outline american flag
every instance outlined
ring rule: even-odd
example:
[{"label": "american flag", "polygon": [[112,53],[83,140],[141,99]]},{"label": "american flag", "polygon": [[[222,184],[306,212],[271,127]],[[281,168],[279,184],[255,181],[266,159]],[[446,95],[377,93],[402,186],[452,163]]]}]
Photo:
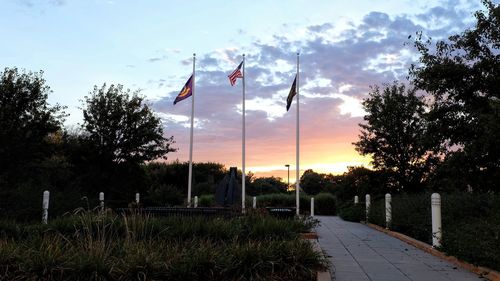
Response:
[{"label": "american flag", "polygon": [[231,86],[234,86],[236,83],[237,78],[243,78],[243,74],[241,72],[241,68],[243,64],[243,60],[234,71],[229,75],[228,76]]}]

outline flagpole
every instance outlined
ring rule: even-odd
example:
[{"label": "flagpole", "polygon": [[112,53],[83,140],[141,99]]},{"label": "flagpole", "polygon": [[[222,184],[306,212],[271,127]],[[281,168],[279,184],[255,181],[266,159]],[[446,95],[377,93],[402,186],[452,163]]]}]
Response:
[{"label": "flagpole", "polygon": [[299,57],[300,53],[298,51],[297,53],[297,63],[296,84],[296,88],[297,104],[296,109],[297,107],[296,122],[296,214],[299,215],[300,200],[299,196],[300,190],[300,184],[299,169],[300,171],[299,162],[299,128],[300,130],[299,123],[299,114],[300,110],[299,109],[300,105],[299,100]]},{"label": "flagpole", "polygon": [[193,78],[192,85],[192,105],[191,118],[190,139],[189,161],[188,185],[187,206],[191,208],[191,201],[192,179],[192,165],[193,143],[193,134],[194,114],[194,110],[195,88],[195,67],[196,55],[197,54],[193,53],[193,69],[192,80]]},{"label": "flagpole", "polygon": [[246,212],[245,211],[246,188],[246,184],[245,165],[245,148],[246,144],[245,141],[246,135],[245,112],[245,80],[246,76],[245,71],[245,54],[243,54],[243,62],[242,93],[242,99],[243,97],[242,104],[242,196],[242,213]]}]

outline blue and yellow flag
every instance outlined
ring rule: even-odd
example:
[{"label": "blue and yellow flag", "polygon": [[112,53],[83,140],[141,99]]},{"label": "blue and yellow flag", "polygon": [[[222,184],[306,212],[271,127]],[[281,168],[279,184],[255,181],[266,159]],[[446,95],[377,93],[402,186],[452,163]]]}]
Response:
[{"label": "blue and yellow flag", "polygon": [[177,103],[191,96],[192,94],[192,81],[193,75],[191,75],[191,76],[186,83],[176,98],[173,104],[175,105]]}]

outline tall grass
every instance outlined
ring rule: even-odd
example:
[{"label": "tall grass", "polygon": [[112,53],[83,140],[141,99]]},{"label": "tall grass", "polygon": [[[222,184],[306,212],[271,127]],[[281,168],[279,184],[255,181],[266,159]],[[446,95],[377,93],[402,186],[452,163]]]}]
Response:
[{"label": "tall grass", "polygon": [[57,219],[45,226],[21,225],[14,229],[8,221],[0,223],[11,227],[9,231],[4,231],[0,243],[0,280],[312,280],[316,271],[327,267],[327,261],[323,255],[314,251],[309,243],[297,238],[299,232],[310,230],[317,222],[311,219],[293,220],[282,220],[261,214],[256,214],[228,219],[193,217],[177,217],[161,218],[145,216],[138,213],[127,216],[122,216],[106,213],[79,212],[75,214]]}]

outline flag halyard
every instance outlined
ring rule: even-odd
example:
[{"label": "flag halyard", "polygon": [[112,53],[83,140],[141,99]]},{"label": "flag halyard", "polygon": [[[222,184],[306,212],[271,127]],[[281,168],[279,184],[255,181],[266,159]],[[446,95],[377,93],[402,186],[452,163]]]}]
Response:
[{"label": "flag halyard", "polygon": [[234,71],[229,75],[228,76],[231,86],[234,86],[236,83],[237,78],[243,78],[243,75],[241,71],[241,68],[243,64],[243,60]]}]

